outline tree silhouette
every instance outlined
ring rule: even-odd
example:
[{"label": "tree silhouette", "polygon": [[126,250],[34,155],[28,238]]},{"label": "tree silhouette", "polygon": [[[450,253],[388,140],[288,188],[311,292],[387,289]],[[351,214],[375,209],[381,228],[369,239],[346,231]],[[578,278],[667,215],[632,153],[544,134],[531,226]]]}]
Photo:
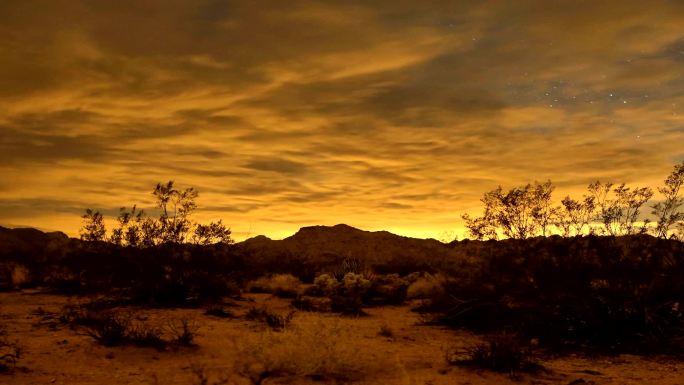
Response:
[{"label": "tree silhouette", "polygon": [[[128,246],[142,248],[152,247],[165,243],[184,243],[191,240],[194,244],[205,245],[220,243],[229,244],[233,242],[230,229],[223,224],[222,220],[205,225],[192,223],[190,216],[197,207],[196,200],[199,194],[193,187],[182,190],[175,189],[173,180],[166,183],[158,183],[152,193],[156,199],[155,204],[159,212],[158,220],[149,216],[141,209],[134,205],[129,212],[125,207],[121,207],[117,219],[117,227],[113,229],[109,241],[117,246]],[[83,217],[84,225],[81,230],[81,239],[91,241],[103,241],[107,238],[102,213],[88,209]]]},{"label": "tree silhouette", "polygon": [[112,230],[112,233],[110,237],[110,242],[122,246],[122,245],[137,247],[142,243],[142,237],[140,225],[143,220],[145,215],[143,210],[137,210],[137,207],[134,205],[129,213],[124,206],[120,208],[119,216],[117,217],[118,227]]},{"label": "tree silhouette", "polygon": [[162,242],[183,243],[191,227],[191,223],[188,217],[197,207],[195,200],[198,196],[198,192],[191,187],[181,191],[174,189],[174,181],[170,181],[165,184],[158,183],[153,193],[157,200],[157,205],[161,212],[159,220],[160,227],[159,231]]},{"label": "tree silhouette", "polygon": [[562,235],[566,237],[574,235],[581,235],[585,233],[585,229],[591,234],[593,231],[591,224],[594,219],[596,207],[594,196],[584,196],[584,200],[581,202],[566,196],[561,202],[561,206],[557,208],[555,226],[560,230]]},{"label": "tree silhouette", "polygon": [[615,236],[620,235],[627,235],[639,232],[646,232],[648,228],[648,220],[638,229],[636,225],[641,207],[654,195],[651,187],[633,188],[628,187],[623,183],[614,188],[614,183],[597,181],[590,184],[588,188],[590,193],[594,198],[599,209],[597,219],[603,225],[602,232],[607,235]]},{"label": "tree silhouette", "polygon": [[546,236],[556,217],[559,209],[553,206],[552,199],[552,194],[555,188],[550,180],[548,180],[542,184],[535,182],[531,195],[532,217],[537,227],[541,232],[541,236]]},{"label": "tree silhouette", "polygon": [[93,211],[92,209],[88,208],[82,217],[84,221],[83,225],[79,231],[81,240],[90,242],[105,241],[106,229],[103,216],[99,211]]},{"label": "tree silhouette", "polygon": [[218,243],[230,244],[234,241],[231,238],[231,230],[226,227],[222,222],[222,219],[216,222],[212,222],[207,225],[197,224],[193,236],[193,243],[200,245],[206,245]]},{"label": "tree silhouette", "polygon": [[472,218],[467,213],[462,216],[471,236],[477,239],[497,239],[499,231],[507,238],[523,239],[540,234],[546,236],[553,224],[557,209],[553,207],[551,198],[554,188],[550,180],[542,184],[538,182],[517,187],[505,192],[500,185],[497,189],[484,194],[481,202],[485,205],[483,217]]},{"label": "tree silhouette", "polygon": [[655,236],[662,238],[667,238],[673,226],[684,219],[684,212],[679,211],[680,207],[684,204],[684,198],[680,197],[680,192],[681,188],[684,183],[684,161],[681,164],[675,165],[674,169],[664,182],[664,186],[658,188],[658,191],[663,195],[664,200],[652,206],[653,209],[652,214],[656,216],[657,220],[655,230]]}]

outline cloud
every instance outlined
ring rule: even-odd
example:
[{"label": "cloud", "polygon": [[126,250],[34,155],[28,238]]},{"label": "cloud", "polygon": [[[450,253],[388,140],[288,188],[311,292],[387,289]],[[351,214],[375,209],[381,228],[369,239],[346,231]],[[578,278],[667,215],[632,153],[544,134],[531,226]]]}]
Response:
[{"label": "cloud", "polygon": [[582,194],[588,181],[598,178],[652,185],[660,183],[675,161],[681,161],[684,135],[683,4],[676,2],[546,2],[527,0],[513,3],[457,1],[330,2],[164,1],[148,0],[115,2],[9,0],[0,2],[0,159],[0,221],[63,229],[74,235],[80,223],[77,207],[93,207],[114,213],[121,205],[152,207],[151,187],[168,179],[200,189],[198,220],[225,218],[235,232],[283,236],[303,225],[347,223],[370,229],[397,229],[407,234],[433,235],[460,226],[457,219],[462,211],[477,211],[481,194],[495,187],[551,179],[559,185],[558,194]]}]

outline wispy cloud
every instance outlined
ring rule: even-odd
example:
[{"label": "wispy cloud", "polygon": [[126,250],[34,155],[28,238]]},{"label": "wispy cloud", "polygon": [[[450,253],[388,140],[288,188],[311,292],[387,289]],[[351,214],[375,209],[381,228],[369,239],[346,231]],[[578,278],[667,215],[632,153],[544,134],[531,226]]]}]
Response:
[{"label": "wispy cloud", "polygon": [[482,2],[454,1],[330,2],[125,1],[107,4],[81,1],[0,1],[0,173],[0,223],[17,223],[63,229],[74,235],[79,225],[77,207],[95,207],[113,213],[122,205],[152,206],[150,189],[156,182],[170,179],[200,189],[198,219],[223,218],[238,233],[285,235],[304,225],[345,223],[371,229],[391,229],[410,235],[428,235],[459,227],[459,213],[476,210],[481,193],[494,187],[550,178],[558,183],[560,193],[580,194],[589,180],[600,178],[652,185],[660,182],[675,161],[682,160],[684,88],[684,6],[678,2]]}]

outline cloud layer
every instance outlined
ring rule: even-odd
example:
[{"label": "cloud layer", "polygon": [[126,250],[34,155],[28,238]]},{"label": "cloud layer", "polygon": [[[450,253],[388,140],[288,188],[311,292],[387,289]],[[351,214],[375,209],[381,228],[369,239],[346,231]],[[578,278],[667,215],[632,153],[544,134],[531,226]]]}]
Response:
[{"label": "cloud layer", "polygon": [[0,224],[23,224],[77,233],[80,209],[91,206],[113,214],[121,205],[151,206],[151,188],[159,181],[172,179],[182,186],[195,186],[200,192],[198,219],[225,219],[240,238],[260,233],[282,238],[304,225],[345,223],[368,229],[385,229],[412,236],[436,236],[444,230],[460,229],[460,213],[477,211],[480,193],[496,187],[552,178],[560,194],[580,194],[589,181],[598,178],[657,186],[675,162],[684,160],[684,2],[569,2],[517,1],[513,3],[453,1],[331,2],[289,1],[120,1],[116,2],[8,0],[0,4]]}]

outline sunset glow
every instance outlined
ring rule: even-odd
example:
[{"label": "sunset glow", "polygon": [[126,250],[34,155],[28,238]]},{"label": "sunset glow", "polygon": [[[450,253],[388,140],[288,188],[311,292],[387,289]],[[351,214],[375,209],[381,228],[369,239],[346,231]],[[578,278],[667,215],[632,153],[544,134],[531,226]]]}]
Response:
[{"label": "sunset glow", "polygon": [[197,220],[223,219],[238,240],[260,234],[282,239],[303,226],[345,224],[368,230],[385,230],[413,237],[438,237],[447,230],[462,235],[461,213],[478,213],[481,194],[494,188],[550,179],[557,185],[556,197],[583,194],[588,183],[597,179],[656,186],[684,156],[684,3],[675,1],[567,2],[518,1],[509,2],[431,1],[424,2],[194,1],[102,1],[0,1],[0,224],[64,231],[76,237],[84,208],[96,208],[112,219],[123,205],[151,208],[154,184],[173,179],[179,187],[193,186],[199,190]]}]

